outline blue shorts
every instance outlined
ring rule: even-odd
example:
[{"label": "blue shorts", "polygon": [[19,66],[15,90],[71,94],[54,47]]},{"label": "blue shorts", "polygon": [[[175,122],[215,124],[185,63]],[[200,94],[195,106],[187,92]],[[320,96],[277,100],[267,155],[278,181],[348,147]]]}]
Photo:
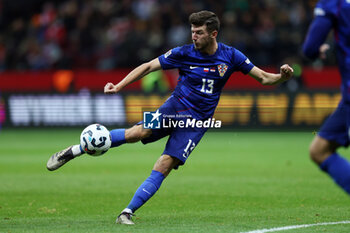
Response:
[{"label": "blue shorts", "polygon": [[318,135],[323,138],[329,140],[327,141],[335,142],[340,145],[346,147],[348,146],[350,142],[349,137],[350,115],[350,104],[344,103],[344,101],[341,101],[338,106],[336,110],[332,113],[324,123],[322,126]]},{"label": "blue shorts", "polygon": [[[207,128],[198,128],[194,127],[186,128],[174,127],[169,128],[152,129],[152,134],[148,137],[142,140],[142,143],[147,144],[158,140],[166,136],[169,136],[168,140],[165,147],[163,154],[167,154],[180,160],[180,164],[178,165],[183,165],[191,153],[198,144],[201,139],[207,130]],[[172,96],[159,108],[159,112],[164,116],[180,116],[175,119],[180,120],[186,120],[188,117],[180,117],[183,116],[188,116],[192,115],[189,109],[186,108],[182,103],[178,101],[176,97]]]}]

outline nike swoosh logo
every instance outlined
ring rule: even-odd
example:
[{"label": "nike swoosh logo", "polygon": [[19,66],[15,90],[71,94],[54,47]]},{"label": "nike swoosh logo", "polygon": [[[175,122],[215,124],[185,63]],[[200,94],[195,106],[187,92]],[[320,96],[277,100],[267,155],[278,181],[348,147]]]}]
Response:
[{"label": "nike swoosh logo", "polygon": [[143,188],[142,190],[147,193],[147,194],[152,195],[152,194]]},{"label": "nike swoosh logo", "polygon": [[190,69],[194,69],[198,68],[198,66],[190,66]]}]

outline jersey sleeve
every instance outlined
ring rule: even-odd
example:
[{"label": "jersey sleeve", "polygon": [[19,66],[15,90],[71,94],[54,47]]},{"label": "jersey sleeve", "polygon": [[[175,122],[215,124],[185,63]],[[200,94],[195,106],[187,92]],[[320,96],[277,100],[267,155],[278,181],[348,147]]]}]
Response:
[{"label": "jersey sleeve", "polygon": [[310,26],[302,48],[305,56],[311,59],[316,59],[319,55],[319,49],[326,39],[329,32],[332,29],[334,20],[335,20],[337,14],[338,4],[338,0],[320,0],[316,5],[314,11],[314,18]]},{"label": "jersey sleeve", "polygon": [[317,17],[334,17],[337,15],[338,5],[339,0],[320,0],[316,5],[314,11],[314,16]]},{"label": "jersey sleeve", "polygon": [[234,51],[234,60],[233,58],[234,67],[236,67],[236,70],[240,71],[245,74],[248,74],[250,71],[254,66],[251,62],[243,53],[236,49]]},{"label": "jersey sleeve", "polygon": [[181,66],[182,56],[183,58],[181,47],[177,47],[170,50],[166,53],[158,57],[160,63],[163,70],[169,69],[180,68]]},{"label": "jersey sleeve", "polygon": [[332,22],[329,18],[325,17],[316,17],[313,21],[310,26],[302,48],[303,52],[305,56],[311,59],[316,59],[319,55],[319,49],[326,39],[328,34],[332,27]]}]

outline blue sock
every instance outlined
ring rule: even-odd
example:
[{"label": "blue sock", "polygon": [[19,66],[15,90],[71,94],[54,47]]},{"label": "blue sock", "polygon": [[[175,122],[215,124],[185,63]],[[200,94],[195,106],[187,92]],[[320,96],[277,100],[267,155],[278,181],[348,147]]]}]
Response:
[{"label": "blue sock", "polygon": [[349,195],[350,193],[350,164],[347,160],[336,153],[334,153],[325,160],[320,166],[321,169],[329,174],[337,184],[343,188]]},{"label": "blue sock", "polygon": [[153,170],[150,176],[145,180],[137,190],[127,208],[131,209],[134,212],[150,199],[156,192],[158,190],[162,183],[165,178],[163,174],[160,172]]},{"label": "blue sock", "polygon": [[125,136],[125,129],[115,129],[110,131],[111,137],[112,142],[111,147],[116,147],[121,145],[125,143],[126,143]]}]

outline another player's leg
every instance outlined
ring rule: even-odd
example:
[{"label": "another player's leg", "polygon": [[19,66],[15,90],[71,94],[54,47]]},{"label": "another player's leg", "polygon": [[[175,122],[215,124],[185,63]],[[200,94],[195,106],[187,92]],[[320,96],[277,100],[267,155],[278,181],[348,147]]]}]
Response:
[{"label": "another player's leg", "polygon": [[310,149],[310,157],[315,163],[319,165],[320,169],[329,174],[338,185],[350,195],[350,165],[349,161],[344,158],[335,151],[339,146],[339,144],[329,141],[319,136],[316,136],[311,144]]},{"label": "another player's leg", "polygon": [[348,105],[341,100],[337,108],[328,118],[324,123],[321,128],[318,134],[314,139],[310,146],[310,157],[324,172],[328,173],[339,186],[348,193],[350,194],[350,165],[348,161],[336,152],[337,148],[341,146],[347,147],[350,143],[348,132],[349,127],[348,122],[349,117],[350,109]]},{"label": "another player's leg", "polygon": [[[111,147],[117,147],[125,143],[132,143],[137,142],[144,138],[148,137],[152,132],[151,130],[143,129],[142,125],[136,125],[128,129],[115,129],[110,131],[111,139],[112,142]],[[51,171],[55,170],[59,168],[69,161],[85,153],[79,144],[77,145],[73,145],[63,150],[58,152],[51,156],[47,163],[47,169]]]}]

